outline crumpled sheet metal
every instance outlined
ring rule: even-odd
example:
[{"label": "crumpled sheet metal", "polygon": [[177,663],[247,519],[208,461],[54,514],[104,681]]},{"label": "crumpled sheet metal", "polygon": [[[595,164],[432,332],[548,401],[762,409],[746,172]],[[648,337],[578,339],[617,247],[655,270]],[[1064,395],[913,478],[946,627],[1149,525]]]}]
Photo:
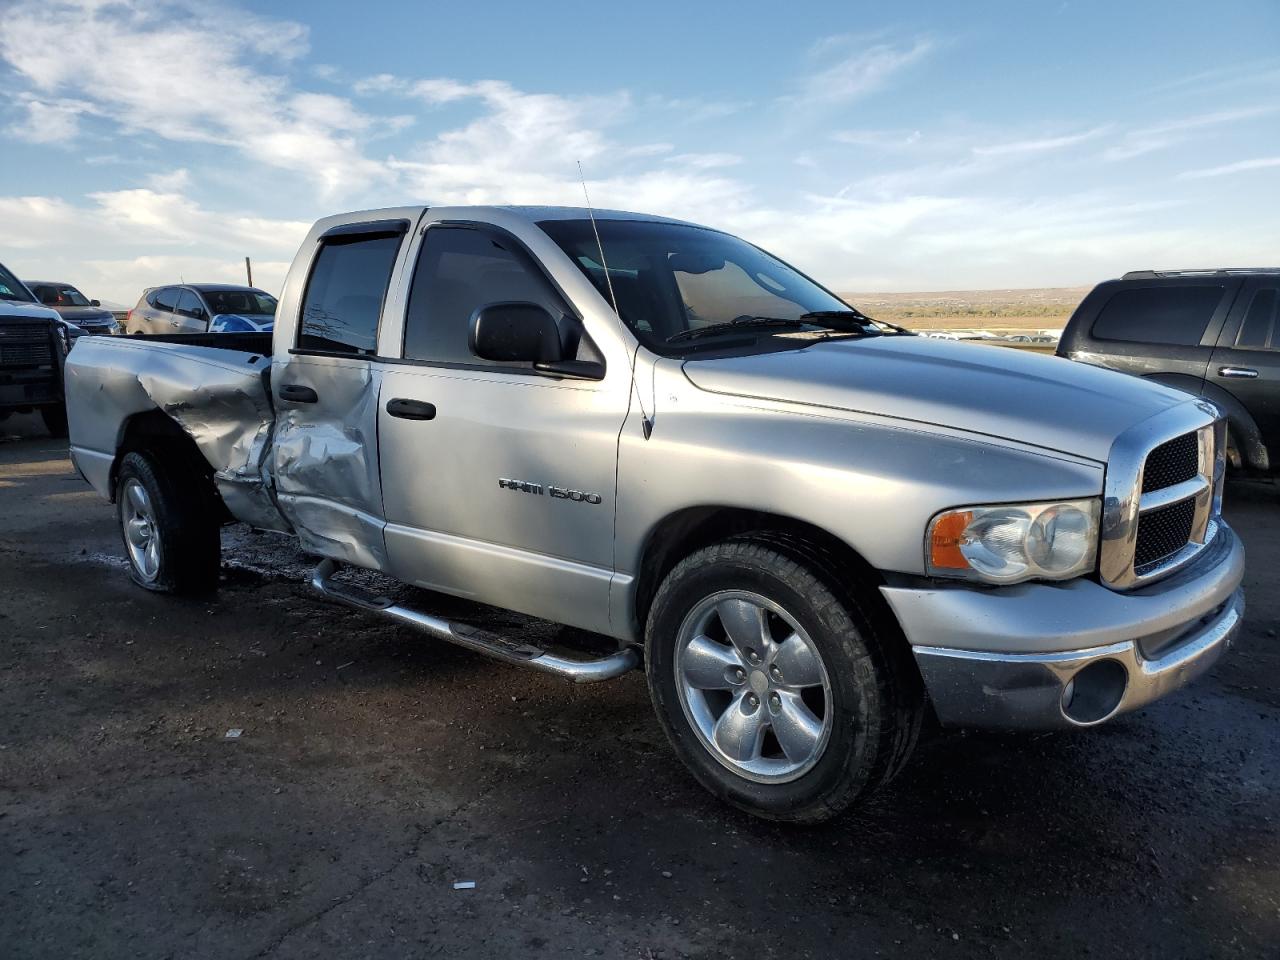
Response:
[{"label": "crumpled sheet metal", "polygon": [[104,433],[107,422],[114,433],[131,415],[158,408],[172,418],[193,440],[214,470],[216,484],[231,514],[253,526],[286,531],[290,528],[274,505],[266,459],[275,418],[264,373],[269,369],[270,357],[214,348],[148,343],[137,349],[104,351],[101,364],[94,350],[74,359],[98,375],[84,379],[86,387],[96,379],[98,396],[73,396],[78,429],[85,419],[85,433]]},{"label": "crumpled sheet metal", "polygon": [[386,569],[382,495],[377,454],[378,400],[381,378],[372,365],[332,364],[309,358],[292,358],[285,369],[277,367],[276,376],[312,387],[325,401],[325,419],[311,419],[311,410],[282,405],[278,413],[274,439],[274,481],[280,508],[289,520],[304,550],[362,567]]}]

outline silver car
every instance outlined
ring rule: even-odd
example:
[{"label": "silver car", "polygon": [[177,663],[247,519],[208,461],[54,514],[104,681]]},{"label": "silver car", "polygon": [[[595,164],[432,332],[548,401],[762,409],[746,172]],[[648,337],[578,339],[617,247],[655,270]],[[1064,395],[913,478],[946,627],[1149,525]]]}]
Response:
[{"label": "silver car", "polygon": [[130,335],[185,334],[216,332],[263,332],[272,330],[277,302],[271,295],[257,288],[239,285],[201,283],[147,288],[126,319],[124,332]]}]

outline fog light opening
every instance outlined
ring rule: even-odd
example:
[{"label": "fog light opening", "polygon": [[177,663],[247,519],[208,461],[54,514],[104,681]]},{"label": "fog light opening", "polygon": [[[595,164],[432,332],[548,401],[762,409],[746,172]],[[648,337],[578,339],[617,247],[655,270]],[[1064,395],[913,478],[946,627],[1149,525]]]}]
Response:
[{"label": "fog light opening", "polygon": [[1127,671],[1122,664],[1114,660],[1101,660],[1088,665],[1074,675],[1063,690],[1062,709],[1064,714],[1075,723],[1090,724],[1099,722],[1110,716],[1119,706],[1127,686]]}]

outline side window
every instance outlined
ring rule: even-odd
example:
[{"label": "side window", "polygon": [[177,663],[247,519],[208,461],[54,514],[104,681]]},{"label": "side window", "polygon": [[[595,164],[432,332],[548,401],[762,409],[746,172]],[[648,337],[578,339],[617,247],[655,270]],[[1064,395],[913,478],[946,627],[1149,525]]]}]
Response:
[{"label": "side window", "polygon": [[1236,339],[1236,346],[1248,349],[1280,349],[1280,339],[1276,332],[1277,309],[1280,304],[1280,297],[1275,287],[1256,290]]},{"label": "side window", "polygon": [[154,293],[153,297],[150,300],[151,305],[160,310],[167,312],[175,312],[179,292],[177,288],[162,288]]},{"label": "side window", "polygon": [[471,364],[489,364],[471,353],[468,340],[470,319],[477,308],[496,302],[509,301],[533,302],[545,307],[556,318],[567,313],[558,293],[520,247],[500,235],[480,229],[444,226],[427,229],[414,274],[406,316],[404,356],[412,359]]},{"label": "side window", "polygon": [[1165,285],[1167,286],[1121,289],[1107,302],[1093,324],[1092,333],[1095,338],[1172,345],[1198,345],[1224,293],[1221,286]]},{"label": "side window", "polygon": [[385,235],[338,237],[323,242],[314,263],[303,300],[298,347],[304,349],[372,356],[376,351],[378,320],[402,236]]},{"label": "side window", "polygon": [[181,315],[197,319],[207,319],[205,311],[197,296],[191,291],[183,288],[177,301],[176,312]]}]

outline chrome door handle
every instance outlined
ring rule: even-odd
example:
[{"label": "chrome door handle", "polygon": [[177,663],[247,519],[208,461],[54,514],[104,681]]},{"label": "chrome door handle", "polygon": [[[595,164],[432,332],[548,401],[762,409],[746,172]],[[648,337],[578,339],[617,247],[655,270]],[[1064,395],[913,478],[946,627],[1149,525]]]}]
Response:
[{"label": "chrome door handle", "polygon": [[1225,366],[1218,369],[1218,374],[1224,378],[1254,379],[1259,376],[1257,369],[1229,366]]}]

